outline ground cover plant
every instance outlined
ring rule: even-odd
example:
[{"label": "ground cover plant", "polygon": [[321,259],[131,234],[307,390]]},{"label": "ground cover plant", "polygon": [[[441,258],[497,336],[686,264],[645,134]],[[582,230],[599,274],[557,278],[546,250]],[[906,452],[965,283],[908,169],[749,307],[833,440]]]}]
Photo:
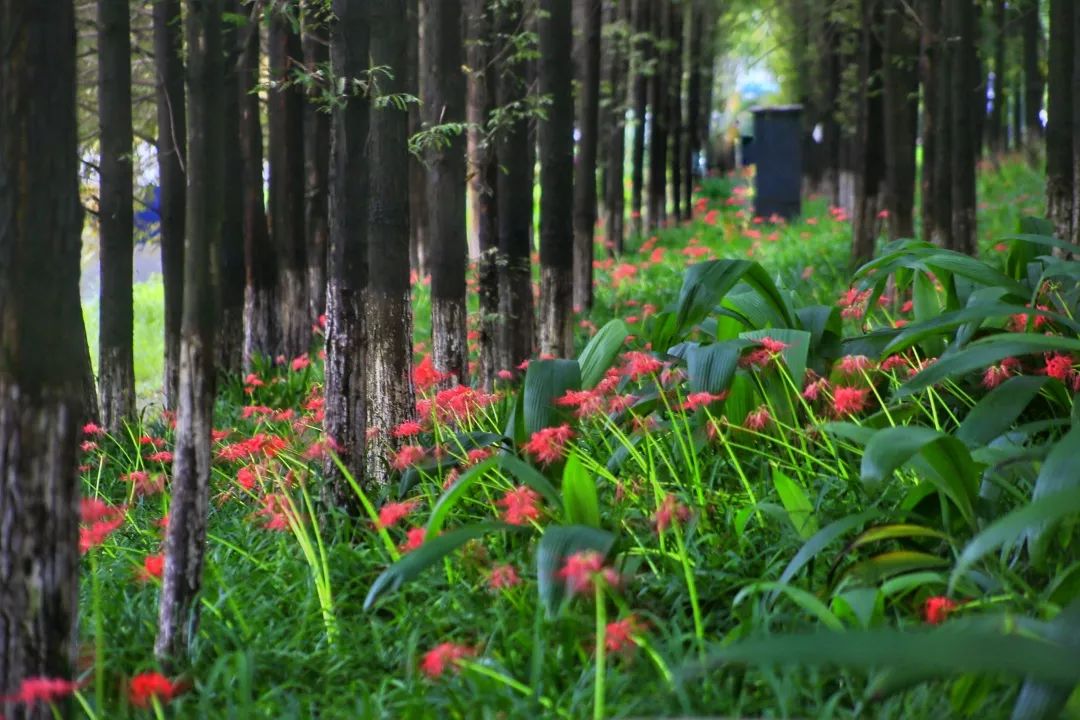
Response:
[{"label": "ground cover plant", "polygon": [[322,459],[334,450],[322,434],[321,353],[279,359],[227,384],[217,402],[206,582],[192,668],[164,676],[152,660],[162,529],[168,517],[172,418],[155,413],[119,438],[88,425],[83,446],[83,671],[75,695],[86,716],[267,717],[630,716],[724,712],[731,715],[1052,717],[1076,709],[1079,496],[1072,464],[1080,449],[1075,419],[1078,269],[1040,221],[1009,217],[981,261],[912,240],[883,245],[876,259],[822,296],[784,281],[825,273],[830,242],[843,245],[844,221],[835,211],[794,226],[759,224],[742,209],[746,185],[733,178],[701,198],[693,224],[660,232],[618,263],[597,255],[601,291],[597,310],[579,324],[584,344],[576,359],[538,359],[505,371],[494,393],[442,385],[419,340],[416,418],[387,430],[404,443],[391,462],[396,480],[383,496],[355,489],[358,520],[326,507],[319,494]]}]

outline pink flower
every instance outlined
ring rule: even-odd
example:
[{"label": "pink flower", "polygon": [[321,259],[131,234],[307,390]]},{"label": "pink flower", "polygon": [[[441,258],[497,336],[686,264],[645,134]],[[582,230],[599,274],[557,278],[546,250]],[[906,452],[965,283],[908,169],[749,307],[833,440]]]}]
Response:
[{"label": "pink flower", "polygon": [[410,501],[385,503],[379,510],[378,525],[383,528],[388,528],[393,526],[411,513],[418,503],[418,501],[414,500]]},{"label": "pink flower", "polygon": [[152,578],[161,578],[164,567],[164,556],[160,554],[148,555],[144,558],[143,565],[139,572],[139,579],[143,581],[148,581]]},{"label": "pink flower", "polygon": [[992,365],[986,369],[983,375],[982,384],[986,389],[993,389],[1002,383],[1011,376],[1017,373],[1020,367],[1020,361],[1015,358],[1005,358],[999,365]]},{"label": "pink flower", "polygon": [[98,425],[92,422],[88,422],[83,426],[82,430],[83,434],[88,435],[97,435],[99,436],[104,434],[104,429]]},{"label": "pink flower", "polygon": [[767,405],[762,405],[747,415],[744,422],[744,427],[751,430],[760,431],[766,428],[772,420]]},{"label": "pink flower", "polygon": [[824,378],[818,378],[818,379],[806,385],[802,394],[803,398],[811,402],[813,402],[817,400],[821,391],[829,388],[828,380]]},{"label": "pink flower", "polygon": [[422,425],[418,422],[409,420],[402,423],[393,429],[392,433],[393,437],[398,438],[412,437],[420,434],[423,429]]},{"label": "pink flower", "polygon": [[611,653],[626,653],[633,650],[636,645],[633,640],[633,636],[640,633],[643,629],[639,620],[634,615],[630,615],[624,619],[608,623],[605,630],[605,649]]},{"label": "pink flower", "polygon": [[129,686],[129,694],[132,704],[137,707],[144,708],[151,707],[153,697],[166,702],[172,699],[182,691],[181,683],[174,683],[158,672],[148,672],[137,675],[131,679]]},{"label": "pink flower", "polygon": [[501,369],[495,374],[500,380],[508,381],[513,379],[513,373],[509,370],[505,369]]},{"label": "pink flower", "polygon": [[440,678],[448,668],[456,668],[460,660],[475,655],[475,651],[470,647],[449,642],[443,642],[425,654],[421,662],[420,668],[423,673],[432,679]]},{"label": "pink flower", "polygon": [[573,437],[573,433],[568,424],[564,424],[557,427],[547,428],[536,431],[523,447],[526,452],[534,456],[544,464],[550,464],[561,459],[565,444]]},{"label": "pink flower", "polygon": [[426,539],[426,529],[422,527],[408,529],[406,540],[401,547],[401,551],[406,553],[417,549],[422,546]]},{"label": "pink flower", "polygon": [[602,393],[592,390],[568,390],[564,395],[556,399],[556,404],[565,407],[576,407],[575,416],[579,418],[585,418],[604,411],[604,399]]},{"label": "pink flower", "polygon": [[623,361],[622,373],[627,376],[632,380],[636,381],[646,376],[651,375],[657,372],[663,367],[663,363],[654,357],[646,353],[638,351],[633,351],[623,354]]},{"label": "pink flower", "polygon": [[836,386],[833,390],[833,408],[834,414],[838,417],[854,414],[864,410],[869,390],[852,387]]},{"label": "pink flower", "polygon": [[706,392],[700,392],[688,394],[682,405],[683,410],[693,411],[701,407],[707,406],[715,402],[719,402],[726,399],[728,394],[726,391],[718,394],[714,394]]},{"label": "pink flower", "polygon": [[426,452],[423,447],[416,445],[405,445],[396,454],[392,462],[392,467],[397,470],[403,471],[416,464],[425,456]]},{"label": "pink flower", "polygon": [[889,372],[899,367],[906,367],[909,363],[907,359],[901,355],[895,354],[887,357],[880,365],[880,369],[885,372]]},{"label": "pink flower", "polygon": [[927,599],[924,606],[924,618],[927,623],[936,625],[942,623],[947,617],[957,606],[956,602],[944,596],[934,596]]},{"label": "pink flower", "polygon": [[506,492],[497,503],[505,509],[502,518],[505,522],[512,525],[522,525],[539,517],[540,511],[538,505],[540,498],[538,494],[527,486],[520,486]]},{"label": "pink flower", "polygon": [[489,579],[489,586],[494,590],[504,589],[515,586],[520,583],[520,579],[514,567],[509,564],[500,564],[492,567]]},{"label": "pink flower", "polygon": [[423,391],[431,388],[446,379],[447,375],[437,370],[434,366],[432,356],[427,353],[413,369],[413,380],[414,384],[418,390]]},{"label": "pink flower", "polygon": [[65,679],[36,676],[23,678],[19,691],[13,696],[6,697],[0,696],[0,703],[5,701],[30,705],[40,702],[51,703],[57,700],[70,695],[79,688],[79,684]]},{"label": "pink flower", "polygon": [[838,368],[841,373],[848,376],[852,376],[860,374],[872,368],[873,363],[869,358],[863,355],[846,355],[838,362]]},{"label": "pink flower", "polygon": [[305,353],[291,360],[290,367],[292,371],[297,372],[307,368],[311,363],[307,353]]},{"label": "pink flower", "polygon": [[1072,356],[1060,353],[1056,353],[1047,357],[1044,370],[1046,375],[1066,383],[1074,373]]},{"label": "pink flower", "polygon": [[569,591],[573,593],[588,591],[592,588],[595,577],[600,574],[609,585],[617,585],[618,577],[611,568],[605,568],[603,564],[603,557],[595,550],[585,550],[573,554],[567,557],[562,568],[558,572],[558,576],[566,581]]},{"label": "pink flower", "polygon": [[172,463],[173,459],[173,453],[169,451],[158,451],[147,456],[146,458],[148,462]]},{"label": "pink flower", "polygon": [[684,523],[690,518],[690,512],[689,508],[678,502],[677,498],[671,494],[667,494],[655,514],[653,520],[657,533],[663,533],[666,529],[672,525],[674,519],[680,523]]}]

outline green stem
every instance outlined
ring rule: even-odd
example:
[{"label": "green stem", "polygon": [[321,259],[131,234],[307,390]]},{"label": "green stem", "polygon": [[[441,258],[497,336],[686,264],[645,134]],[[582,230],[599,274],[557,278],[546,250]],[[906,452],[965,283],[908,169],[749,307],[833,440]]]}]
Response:
[{"label": "green stem", "polygon": [[603,720],[605,713],[605,704],[604,699],[605,691],[606,637],[606,607],[604,601],[603,583],[599,579],[595,584],[596,628],[595,632],[596,638],[596,653],[594,691],[593,716],[594,720]]}]

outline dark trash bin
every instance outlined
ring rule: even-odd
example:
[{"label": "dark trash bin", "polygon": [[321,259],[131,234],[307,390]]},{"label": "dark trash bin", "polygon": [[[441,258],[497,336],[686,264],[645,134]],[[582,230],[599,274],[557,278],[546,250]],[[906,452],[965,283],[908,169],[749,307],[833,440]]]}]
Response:
[{"label": "dark trash bin", "polygon": [[788,220],[800,214],[801,207],[802,167],[802,105],[797,105],[761,107],[752,109],[754,120],[754,132],[753,155],[756,166],[755,193],[755,215],[763,217],[778,215]]}]

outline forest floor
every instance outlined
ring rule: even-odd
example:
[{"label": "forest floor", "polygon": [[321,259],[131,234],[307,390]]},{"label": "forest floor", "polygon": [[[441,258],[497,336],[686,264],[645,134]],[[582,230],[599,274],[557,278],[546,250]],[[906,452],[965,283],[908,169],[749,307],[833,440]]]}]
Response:
[{"label": "forest floor", "polygon": [[[82,531],[86,547],[81,595],[82,709],[90,717],[279,718],[689,716],[1007,717],[1025,672],[1062,678],[1061,656],[1049,652],[1037,663],[1004,640],[996,664],[986,658],[986,629],[965,622],[1050,620],[1079,585],[1075,545],[1053,546],[1037,569],[990,557],[973,573],[957,559],[992,519],[1018,510],[1053,459],[1013,477],[995,497],[973,497],[979,482],[963,474],[987,461],[975,451],[1004,437],[1023,407],[994,433],[971,420],[990,389],[968,370],[916,388],[932,352],[952,343],[959,321],[905,344],[902,327],[921,328],[995,282],[1003,289],[992,297],[1023,307],[1015,265],[1020,218],[1042,212],[1042,178],[1016,158],[979,173],[980,262],[962,263],[915,244],[885,249],[892,264],[860,273],[856,290],[847,259],[851,224],[821,199],[810,200],[797,222],[774,225],[751,217],[746,181],[732,178],[705,181],[692,221],[646,239],[616,261],[598,253],[596,309],[578,325],[582,351],[577,361],[539,361],[491,395],[467,388],[439,391],[426,358],[428,303],[423,283],[415,284],[418,422],[383,429],[404,439],[393,486],[357,497],[365,512],[357,520],[321,507],[317,491],[326,443],[320,433],[322,372],[317,352],[226,382],[217,405],[212,500],[200,624],[191,665],[148,710],[133,706],[127,678],[152,668],[163,518],[167,518],[171,428],[157,412],[123,438],[88,433],[84,447],[84,494],[105,504]],[[1045,424],[1029,431],[1057,442],[1073,410],[1071,367],[1048,373],[1027,360],[1002,371],[1039,384],[1024,405]],[[143,398],[161,383],[160,283],[151,281],[136,289],[136,373]],[[745,640],[813,629],[866,631],[863,647],[810,635],[811,645],[741,645]],[[949,645],[914,646],[906,663],[880,653],[907,648],[901,632],[958,627]],[[876,295],[887,274],[895,274],[899,295],[878,307]],[[926,447],[939,449],[956,470],[941,474]],[[881,458],[882,446],[913,448],[907,456]],[[775,665],[782,658],[807,662],[799,669]],[[1073,327],[1056,316],[1044,330]],[[95,311],[84,308],[93,344]],[[869,673],[869,667],[899,667],[900,673]]]}]

